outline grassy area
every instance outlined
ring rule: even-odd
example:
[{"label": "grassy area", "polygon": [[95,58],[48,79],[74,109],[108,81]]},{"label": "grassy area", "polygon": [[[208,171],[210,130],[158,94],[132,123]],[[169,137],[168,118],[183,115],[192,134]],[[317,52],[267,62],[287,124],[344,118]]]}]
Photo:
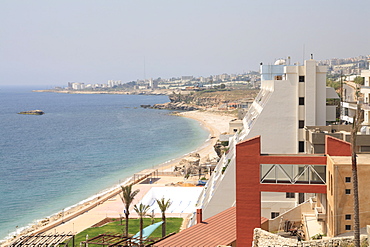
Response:
[{"label": "grassy area", "polygon": [[[125,222],[123,219],[122,226],[119,219],[115,219],[117,220],[100,227],[89,228],[81,232],[75,236],[75,246],[79,246],[80,242],[86,240],[86,236],[87,234],[89,239],[99,235],[100,234],[109,233],[118,234],[124,234],[125,230]],[[183,220],[182,218],[167,218],[166,220],[167,224],[166,229],[166,234],[179,231]],[[135,235],[140,230],[140,226],[139,219],[129,219],[129,234]],[[149,238],[161,238],[162,234],[162,229],[160,225],[153,233]],[[144,228],[152,223],[150,218],[144,218]],[[155,223],[161,221],[161,218],[154,218]],[[89,246],[92,247],[91,243]]]}]

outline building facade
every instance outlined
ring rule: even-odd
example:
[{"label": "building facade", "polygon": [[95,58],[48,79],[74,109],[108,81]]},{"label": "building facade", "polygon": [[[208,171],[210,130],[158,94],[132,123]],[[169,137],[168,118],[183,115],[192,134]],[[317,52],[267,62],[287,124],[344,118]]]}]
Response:
[{"label": "building facade", "polygon": [[[261,150],[265,153],[276,154],[296,154],[305,152],[304,125],[326,125],[326,122],[335,120],[335,108],[326,104],[326,99],[332,97],[338,97],[332,88],[326,88],[326,66],[318,66],[315,60],[306,60],[304,66],[286,65],[282,60],[275,65],[261,65],[261,89],[244,118],[242,131],[238,131],[229,139],[229,150],[220,160],[199,199],[197,205],[203,209],[203,215],[206,219],[222,211],[235,204],[236,179],[235,170],[236,144],[255,136],[262,136]],[[270,219],[297,205],[300,195],[281,193],[276,194],[266,193],[262,199],[263,217]],[[305,201],[304,197],[299,201]]]},{"label": "building facade", "polygon": [[[261,153],[262,138],[259,136],[237,144],[236,159],[236,199],[237,221],[237,246],[250,246],[253,239],[253,230],[260,227],[261,207],[261,192],[268,191],[299,193],[317,193],[313,207],[314,216],[309,218],[311,222],[302,221],[304,211],[298,219],[308,233],[308,224],[316,220],[321,226],[321,234],[325,234],[330,237],[353,231],[353,196],[351,148],[349,143],[326,135],[326,145],[325,154],[309,154],[278,155]],[[370,171],[370,154],[357,154],[358,172],[360,216],[360,227],[364,227],[370,223],[370,197],[367,190]],[[306,168],[290,174],[289,168],[293,166]],[[291,220],[287,214],[281,216],[281,220]],[[273,172],[273,169],[285,169],[284,173]]]}]

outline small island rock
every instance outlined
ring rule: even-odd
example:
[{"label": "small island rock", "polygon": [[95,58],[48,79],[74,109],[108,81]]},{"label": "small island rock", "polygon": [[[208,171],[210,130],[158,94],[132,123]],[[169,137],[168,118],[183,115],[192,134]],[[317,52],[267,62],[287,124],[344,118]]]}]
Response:
[{"label": "small island rock", "polygon": [[27,111],[19,112],[18,114],[33,115],[41,115],[46,114],[41,110],[30,110],[32,111]]}]

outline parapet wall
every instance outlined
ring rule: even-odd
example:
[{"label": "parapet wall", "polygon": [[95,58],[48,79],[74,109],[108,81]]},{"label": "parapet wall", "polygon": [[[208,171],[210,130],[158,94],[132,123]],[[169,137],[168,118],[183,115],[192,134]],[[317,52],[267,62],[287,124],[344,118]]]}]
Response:
[{"label": "parapet wall", "polygon": [[287,211],[275,218],[271,220],[269,220],[269,231],[273,232],[279,230],[280,222],[281,222],[286,219],[286,220],[293,219],[297,219],[294,221],[300,221],[301,217],[303,212],[310,212],[314,213],[312,209],[310,209],[310,203],[307,201]]}]

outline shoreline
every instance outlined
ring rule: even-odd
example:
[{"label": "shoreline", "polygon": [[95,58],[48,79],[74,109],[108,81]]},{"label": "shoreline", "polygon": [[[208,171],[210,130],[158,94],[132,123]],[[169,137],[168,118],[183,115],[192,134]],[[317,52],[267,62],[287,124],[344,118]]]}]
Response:
[{"label": "shoreline", "polygon": [[[93,196],[89,197],[82,201],[74,205],[70,206],[68,210],[60,211],[48,217],[39,220],[35,223],[31,223],[23,228],[19,229],[17,233],[14,232],[8,235],[6,239],[0,241],[1,246],[9,244],[11,237],[15,235],[17,238],[23,235],[30,234],[37,234],[37,233],[50,231],[63,224],[66,225],[68,222],[76,219],[87,212],[107,202],[118,195],[121,190],[120,186],[131,184],[136,185],[155,171],[166,172],[172,172],[174,166],[178,164],[182,159],[192,153],[199,153],[201,158],[201,164],[206,159],[217,156],[213,148],[214,144],[218,141],[219,134],[228,130],[228,124],[230,120],[236,118],[229,115],[222,115],[212,112],[189,111],[191,112],[184,112],[177,114],[180,116],[190,118],[198,121],[210,134],[203,144],[194,150],[188,153],[154,166],[155,167],[145,169],[126,178],[124,182],[104,190]],[[147,174],[144,175],[136,181],[132,181],[132,178],[137,174]],[[75,228],[74,222],[72,227]],[[178,179],[182,177],[177,177]]]},{"label": "shoreline", "polygon": [[169,96],[172,92],[174,90],[166,90],[162,89],[158,90],[135,90],[123,91],[125,90],[117,91],[98,91],[100,90],[95,91],[91,90],[92,91],[85,90],[87,91],[79,90],[64,90],[46,89],[42,89],[40,90],[32,90],[32,92],[45,93],[51,93],[72,94],[108,94],[129,95],[162,95]]}]

